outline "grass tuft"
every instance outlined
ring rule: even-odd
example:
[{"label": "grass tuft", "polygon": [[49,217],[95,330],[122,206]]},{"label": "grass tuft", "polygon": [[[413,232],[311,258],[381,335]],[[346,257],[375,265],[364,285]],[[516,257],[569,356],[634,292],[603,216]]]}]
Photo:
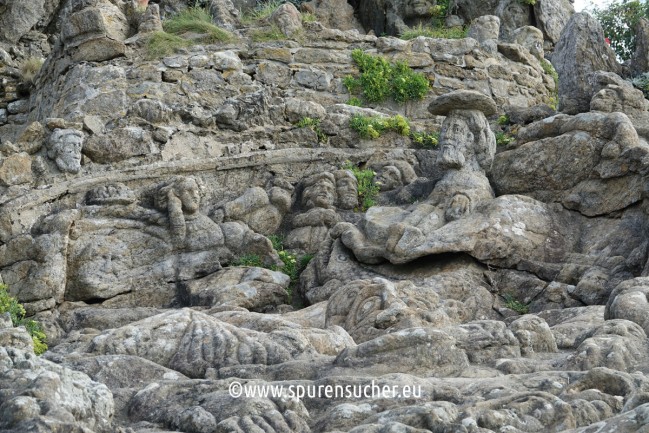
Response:
[{"label": "grass tuft", "polygon": [[193,45],[190,41],[178,36],[164,32],[155,32],[149,36],[146,46],[147,57],[151,59],[163,57],[171,55],[181,49]]},{"label": "grass tuft", "polygon": [[180,12],[163,23],[163,29],[168,33],[175,35],[179,35],[191,32],[205,35],[201,41],[207,43],[226,42],[232,39],[232,35],[228,32],[218,27],[212,23],[212,18],[208,11],[202,8],[196,7],[190,7]]},{"label": "grass tuft", "polygon": [[426,26],[419,24],[404,32],[400,36],[401,39],[406,40],[414,39],[420,36],[439,39],[462,39],[467,37],[468,28],[458,27],[450,27],[452,28]]},{"label": "grass tuft", "polygon": [[22,82],[26,84],[33,84],[35,78],[44,63],[44,59],[37,57],[30,57],[23,62],[20,68],[20,74]]}]

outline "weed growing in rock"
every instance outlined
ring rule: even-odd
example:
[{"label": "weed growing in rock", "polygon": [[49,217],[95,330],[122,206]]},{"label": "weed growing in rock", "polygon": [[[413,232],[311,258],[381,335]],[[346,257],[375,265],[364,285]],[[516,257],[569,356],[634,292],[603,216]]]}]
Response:
[{"label": "weed growing in rock", "polygon": [[505,307],[506,307],[520,314],[527,314],[529,311],[529,305],[516,300],[513,296],[509,294],[505,294],[503,297],[505,301]]},{"label": "weed growing in rock", "polygon": [[439,39],[462,39],[467,37],[468,28],[462,27],[450,27],[452,28],[427,26],[420,24],[404,32],[400,36],[401,39],[406,40],[414,39],[420,36]]},{"label": "weed growing in rock", "polygon": [[25,318],[25,314],[26,312],[22,304],[19,303],[16,298],[10,296],[7,286],[3,284],[0,284],[0,314],[8,312],[10,316],[13,326],[24,326],[25,328],[32,338],[35,354],[39,355],[47,351],[46,336],[41,325],[37,321]]},{"label": "weed growing in rock", "polygon": [[361,169],[350,162],[346,162],[341,168],[351,170],[358,182],[358,196],[360,205],[357,211],[365,212],[368,209],[376,204],[375,200],[380,191],[379,186],[373,181],[376,174],[373,170],[367,169]]},{"label": "weed growing in rock", "polygon": [[309,128],[316,133],[317,138],[319,143],[326,143],[328,138],[326,134],[322,130],[320,126],[320,119],[316,119],[308,117],[304,117],[295,125],[300,128],[306,127]]},{"label": "weed growing in rock", "polygon": [[24,84],[31,85],[42,66],[44,62],[44,59],[37,57],[30,57],[24,61],[21,65],[20,69],[20,73],[21,79]]},{"label": "weed growing in rock", "polygon": [[183,48],[190,46],[191,42],[178,36],[163,32],[155,32],[150,35],[147,41],[146,49],[148,58],[152,59],[171,55]]},{"label": "weed growing in rock", "polygon": [[260,267],[264,267],[263,263],[260,256],[255,254],[245,254],[232,262],[232,266],[243,266]]},{"label": "weed growing in rock", "polygon": [[645,97],[645,98],[649,99],[649,71],[639,75],[633,78],[632,81],[633,86],[642,91]]},{"label": "weed growing in rock", "polygon": [[352,106],[356,106],[360,107],[362,106],[362,102],[359,98],[355,97],[350,97],[346,103],[346,104]]},{"label": "weed growing in rock", "polygon": [[358,115],[354,115],[350,121],[350,127],[358,133],[361,138],[370,139],[378,139],[384,132],[393,131],[405,136],[410,136],[410,125],[407,119],[399,114],[392,117],[386,118]]},{"label": "weed growing in rock", "polygon": [[432,133],[424,132],[412,132],[410,136],[413,142],[420,147],[425,148],[433,148],[438,146],[439,142],[439,132],[430,132]]},{"label": "weed growing in rock", "polygon": [[502,115],[498,117],[497,122],[500,125],[504,126],[510,124],[510,121],[509,116],[505,115]]},{"label": "weed growing in rock", "polygon": [[302,22],[307,23],[317,22],[317,17],[315,14],[308,12],[306,13],[302,13]]},{"label": "weed growing in rock", "polygon": [[286,35],[275,25],[266,28],[256,29],[252,31],[250,35],[251,39],[255,42],[263,42],[279,40],[283,40],[287,39]]},{"label": "weed growing in rock", "polygon": [[516,140],[515,137],[512,136],[507,133],[503,132],[497,132],[495,133],[496,139],[496,144],[499,146],[504,146],[508,145],[512,143]]},{"label": "weed growing in rock", "polygon": [[355,49],[351,52],[352,58],[359,68],[361,75],[357,77],[349,76],[345,77],[343,82],[350,94],[360,96],[370,103],[378,103],[390,98],[400,103],[412,100],[424,99],[431,85],[428,80],[423,74],[414,72],[405,62],[397,62],[393,64],[383,57],[368,54],[359,49]]},{"label": "weed growing in rock", "polygon": [[532,6],[536,4],[537,0],[518,0],[521,4],[528,5]]},{"label": "weed growing in rock", "polygon": [[232,35],[228,32],[218,27],[212,23],[212,18],[210,14],[206,9],[195,7],[191,7],[180,12],[163,23],[163,29],[168,33],[175,35],[180,35],[186,33],[195,33],[203,35],[201,42],[207,43],[226,42],[232,39]]},{"label": "weed growing in rock", "polygon": [[251,11],[243,15],[242,20],[243,24],[248,24],[256,21],[260,21],[265,19],[271,16],[281,5],[286,2],[283,0],[269,0],[264,2],[258,3],[256,7]]}]

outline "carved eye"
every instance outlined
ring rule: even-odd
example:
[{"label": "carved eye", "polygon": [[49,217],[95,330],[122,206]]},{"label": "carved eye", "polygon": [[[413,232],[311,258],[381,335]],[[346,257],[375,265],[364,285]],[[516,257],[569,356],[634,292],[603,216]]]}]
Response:
[{"label": "carved eye", "polygon": [[369,314],[375,311],[380,310],[381,306],[381,298],[377,296],[373,296],[363,301],[359,306],[355,314],[355,318],[357,322],[359,322],[366,318]]}]

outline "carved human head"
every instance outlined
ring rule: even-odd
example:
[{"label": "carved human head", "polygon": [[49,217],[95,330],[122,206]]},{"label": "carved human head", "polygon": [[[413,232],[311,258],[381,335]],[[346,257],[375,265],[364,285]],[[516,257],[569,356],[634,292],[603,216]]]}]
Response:
[{"label": "carved human head", "polygon": [[495,136],[490,127],[485,115],[492,115],[496,113],[496,106],[494,101],[489,97],[479,92],[462,90],[453,92],[440,96],[429,105],[429,111],[433,114],[446,116],[442,125],[440,136],[440,150],[438,154],[438,163],[447,168],[458,169],[468,165],[474,169],[486,169],[490,167],[496,150]]},{"label": "carved human head", "polygon": [[328,172],[323,172],[311,176],[306,179],[302,196],[302,203],[305,208],[309,209],[317,207],[324,208],[333,208],[336,201],[336,181],[334,175]]},{"label": "carved human head", "polygon": [[81,163],[83,140],[84,136],[82,132],[74,129],[55,129],[50,137],[48,145],[48,157],[54,160],[58,168],[63,172],[78,173],[80,169]]},{"label": "carved human head", "polygon": [[334,172],[334,174],[336,181],[336,186],[337,206],[343,209],[353,209],[358,206],[358,182],[351,170],[345,170],[338,170]]},{"label": "carved human head", "polygon": [[412,167],[407,161],[398,160],[385,164],[377,169],[377,175],[375,179],[375,182],[379,187],[381,191],[389,191],[410,183],[414,181],[417,177],[416,173]]},{"label": "carved human head", "polygon": [[434,2],[427,0],[406,0],[404,5],[403,18],[424,18],[432,16],[432,9],[434,6]]},{"label": "carved human head", "polygon": [[167,184],[161,187],[158,191],[155,197],[155,206],[161,210],[167,210],[169,203],[169,197],[174,196],[178,198],[182,205],[182,211],[186,214],[194,214],[199,210],[200,202],[200,187],[194,178],[180,176],[173,179]]}]

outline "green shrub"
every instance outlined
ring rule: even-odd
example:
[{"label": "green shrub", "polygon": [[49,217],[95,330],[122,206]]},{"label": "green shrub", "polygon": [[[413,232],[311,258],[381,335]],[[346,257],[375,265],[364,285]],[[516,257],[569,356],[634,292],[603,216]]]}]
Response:
[{"label": "green shrub", "polygon": [[410,136],[413,142],[417,145],[421,147],[428,148],[433,148],[438,146],[439,142],[439,132],[434,132],[430,133],[426,132],[412,132]]},{"label": "green shrub", "polygon": [[186,48],[192,44],[191,42],[178,36],[163,32],[155,32],[148,37],[146,48],[148,57],[152,59],[168,56],[173,54],[182,48]]},{"label": "green shrub", "polygon": [[388,118],[375,117],[365,116],[357,114],[352,117],[350,121],[350,127],[358,133],[361,138],[370,139],[378,139],[384,132],[391,131],[397,132],[401,135],[406,136],[410,136],[410,126],[408,121],[405,117],[398,115]]},{"label": "green shrub", "polygon": [[510,120],[508,116],[504,114],[498,117],[497,122],[500,125],[508,125],[510,122]]},{"label": "green shrub", "polygon": [[522,315],[529,313],[529,305],[516,300],[513,296],[509,294],[505,294],[503,297],[505,301],[505,307],[506,307]]},{"label": "green shrub", "polygon": [[46,341],[47,339],[42,327],[37,321],[25,318],[25,308],[14,297],[10,296],[7,286],[3,284],[0,284],[0,314],[9,313],[13,326],[24,326],[27,331],[32,338],[35,354],[39,355],[45,352],[48,348]]},{"label": "green shrub", "polygon": [[533,6],[534,5],[537,3],[537,0],[519,0],[519,1],[521,4]]},{"label": "green shrub", "polygon": [[404,40],[410,40],[422,36],[430,38],[443,39],[462,39],[467,37],[468,28],[464,27],[450,27],[452,28],[440,27],[426,26],[419,24],[402,33],[399,37]]},{"label": "green shrub", "polygon": [[604,36],[608,38],[611,47],[615,52],[620,61],[629,60],[635,51],[636,39],[635,31],[637,24],[642,17],[649,18],[649,2],[634,0],[616,0],[609,2],[605,2],[605,6],[601,9],[591,5],[592,9],[591,13],[600,23],[604,32]]},{"label": "green shrub", "polygon": [[267,28],[256,29],[252,31],[250,35],[252,40],[255,42],[263,42],[279,40],[283,40],[287,39],[286,35],[275,25],[273,25]]},{"label": "green shrub", "polygon": [[175,35],[191,32],[205,35],[200,41],[206,43],[226,42],[232,39],[232,35],[228,32],[218,27],[212,23],[212,18],[209,12],[205,9],[197,7],[190,7],[180,12],[163,23],[163,29],[168,33]]},{"label": "green shrub", "polygon": [[358,182],[358,195],[360,206],[355,210],[364,212],[371,207],[375,205],[375,201],[380,191],[379,186],[373,181],[376,174],[373,170],[367,169],[361,169],[350,162],[348,162],[341,168],[351,170]]},{"label": "green shrub", "polygon": [[496,135],[496,144],[499,146],[503,146],[508,145],[515,141],[515,138],[508,134],[503,132],[496,132],[495,137]]},{"label": "green shrub", "polygon": [[315,132],[318,140],[318,142],[325,143],[328,138],[326,134],[321,130],[320,124],[320,119],[316,119],[308,117],[304,117],[295,125],[300,128],[306,127],[309,128]]},{"label": "green shrub", "polygon": [[390,98],[400,103],[410,100],[418,100],[426,96],[430,86],[428,79],[422,74],[414,72],[405,62],[397,62],[392,64],[382,56],[375,56],[365,53],[360,49],[352,50],[352,58],[359,68],[361,74],[357,77],[348,76],[344,78],[343,82],[350,94],[360,96],[370,103],[378,103]]}]

